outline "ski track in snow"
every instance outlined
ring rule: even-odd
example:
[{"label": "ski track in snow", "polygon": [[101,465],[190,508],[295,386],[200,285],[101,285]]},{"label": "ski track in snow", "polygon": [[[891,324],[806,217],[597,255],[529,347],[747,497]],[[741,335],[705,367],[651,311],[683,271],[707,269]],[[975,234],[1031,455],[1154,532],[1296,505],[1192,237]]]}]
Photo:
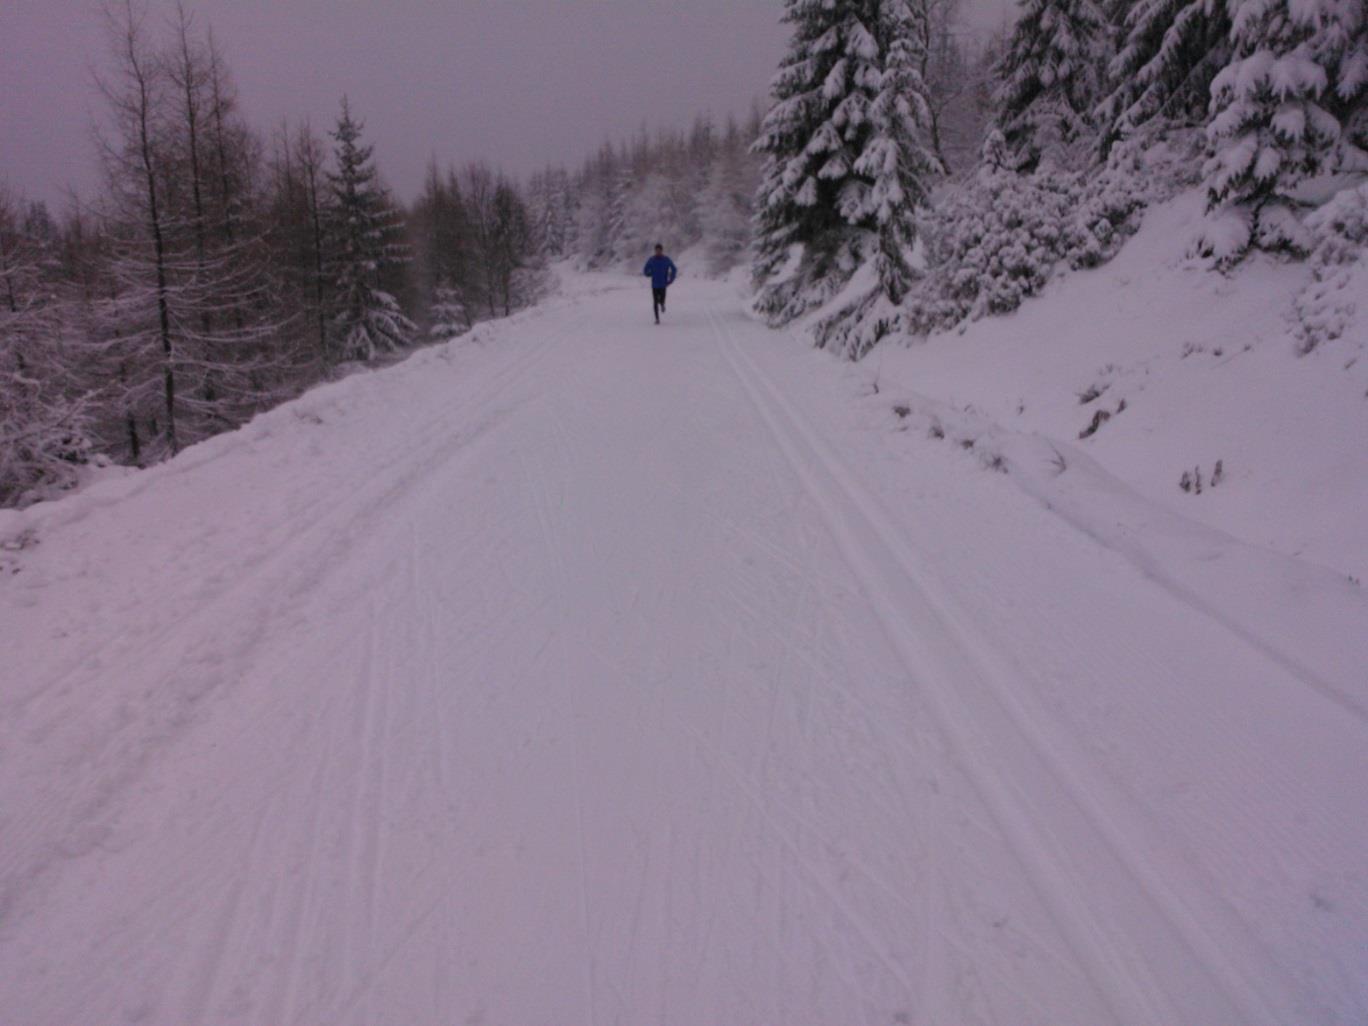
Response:
[{"label": "ski track in snow", "polygon": [[6,675],[0,697],[0,1023],[661,1024],[1348,1024],[1368,1019],[1368,817],[1362,815],[1368,732],[1316,678],[1306,657],[1201,611],[1098,533],[1050,514],[1036,493],[931,443],[893,457],[850,410],[827,361],[747,319],[727,287],[682,280],[664,326],[651,327],[640,285],[576,276],[562,299],[391,369],[326,387],[164,467],[21,515],[38,541],[0,585]]}]

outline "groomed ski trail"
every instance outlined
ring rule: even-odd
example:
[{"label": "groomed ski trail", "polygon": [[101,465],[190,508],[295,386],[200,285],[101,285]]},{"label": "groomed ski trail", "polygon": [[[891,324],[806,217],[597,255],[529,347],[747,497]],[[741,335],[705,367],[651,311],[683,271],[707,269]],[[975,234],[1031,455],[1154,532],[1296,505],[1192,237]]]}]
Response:
[{"label": "groomed ski trail", "polygon": [[1368,731],[1279,662],[1190,607],[998,476],[936,450],[915,464],[891,461],[844,406],[830,362],[749,321],[725,286],[681,280],[657,329],[641,285],[588,276],[540,309],[398,367],[331,386],[134,482],[102,487],[41,513],[0,594],[6,660],[20,675],[0,693],[0,1022],[628,1024],[1351,1024],[1368,1013],[1368,902],[1362,798]]}]

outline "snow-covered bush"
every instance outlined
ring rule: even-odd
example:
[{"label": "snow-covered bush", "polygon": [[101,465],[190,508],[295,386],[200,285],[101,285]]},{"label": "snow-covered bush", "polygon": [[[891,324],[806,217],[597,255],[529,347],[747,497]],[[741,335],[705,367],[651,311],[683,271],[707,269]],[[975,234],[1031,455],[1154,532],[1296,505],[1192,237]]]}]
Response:
[{"label": "snow-covered bush", "polygon": [[[926,242],[927,272],[903,309],[902,329],[920,335],[980,317],[1010,312],[1042,288],[1060,266],[1076,269],[1096,266],[1111,258],[1137,226],[1145,207],[1194,183],[1194,154],[1200,138],[1193,132],[1164,133],[1154,128],[1116,145],[1101,170],[1064,172],[1057,169],[1021,174],[1002,168],[988,158],[976,177],[950,191],[922,216],[922,235]],[[995,140],[989,140],[987,157],[991,157]]]},{"label": "snow-covered bush", "polygon": [[73,487],[77,482],[80,467],[92,461],[92,445],[86,433],[86,412],[79,400],[64,397],[48,402],[31,382],[17,382],[10,378],[0,388],[0,508],[18,505]]},{"label": "snow-covered bush", "polygon": [[908,305],[910,330],[919,333],[988,314],[1009,312],[1044,285],[1063,252],[1065,224],[1070,213],[1072,177],[1058,174],[1022,174],[985,166],[975,178],[944,198],[943,202],[923,217],[929,273]]},{"label": "snow-covered bush", "polygon": [[76,484],[79,467],[91,461],[87,399],[71,387],[61,361],[61,325],[55,310],[21,305],[15,310],[0,306],[0,507],[20,505]]},{"label": "snow-covered bush", "polygon": [[1310,258],[1311,280],[1295,300],[1299,348],[1302,353],[1309,353],[1322,343],[1336,339],[1344,333],[1359,304],[1368,300],[1368,182],[1353,188],[1346,188],[1307,218],[1306,228],[1313,241]]},{"label": "snow-covered bush", "polygon": [[[1152,132],[1120,143],[1114,147],[1105,166],[1098,173],[1078,176],[1077,202],[1070,212],[1066,228],[1067,260],[1072,269],[1097,266],[1109,260],[1139,225],[1140,216],[1149,204],[1168,197],[1184,186],[1196,182],[1191,157],[1195,156],[1196,138],[1193,133],[1179,134],[1177,147],[1168,146]],[[1185,137],[1189,145],[1181,145]]]}]

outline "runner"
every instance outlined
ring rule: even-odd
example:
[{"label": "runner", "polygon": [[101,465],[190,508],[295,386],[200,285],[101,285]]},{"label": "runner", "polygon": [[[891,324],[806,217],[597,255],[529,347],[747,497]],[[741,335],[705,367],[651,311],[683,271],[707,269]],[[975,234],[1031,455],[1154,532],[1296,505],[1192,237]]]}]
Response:
[{"label": "runner", "polygon": [[656,324],[660,324],[660,316],[665,310],[667,289],[676,279],[678,272],[676,266],[669,257],[665,255],[663,245],[657,243],[654,254],[646,263],[643,274],[652,279],[653,306]]}]

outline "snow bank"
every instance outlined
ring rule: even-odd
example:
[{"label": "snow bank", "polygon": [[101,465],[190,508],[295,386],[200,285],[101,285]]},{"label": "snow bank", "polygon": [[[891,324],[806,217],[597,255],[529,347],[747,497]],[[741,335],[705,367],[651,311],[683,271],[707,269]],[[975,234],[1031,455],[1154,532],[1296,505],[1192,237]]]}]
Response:
[{"label": "snow bank", "polygon": [[329,383],[146,471],[100,478],[81,491],[20,510],[0,510],[0,755],[6,767],[0,786],[0,920],[29,900],[41,875],[103,843],[113,802],[144,767],[244,678],[262,638],[295,622],[297,598],[336,570],[337,558],[387,519],[391,496],[420,487],[432,469],[458,458],[511,416],[526,397],[525,376],[577,318],[574,300],[563,300],[478,328],[458,340],[423,350],[400,364]]},{"label": "snow bank", "polygon": [[[1012,315],[973,322],[958,333],[941,333],[907,349],[883,347],[856,373],[879,382],[880,402],[906,405],[927,417],[947,418],[946,410],[972,415],[974,435],[1035,438],[1071,468],[1060,481],[1077,481],[1083,467],[1105,484],[1092,489],[1099,495],[1124,487],[1153,512],[1144,523],[1191,521],[1237,542],[1324,568],[1340,580],[1368,578],[1368,363],[1362,360],[1368,317],[1338,289],[1338,337],[1301,356],[1294,332],[1294,303],[1312,273],[1305,265],[1256,256],[1230,277],[1208,272],[1183,254],[1201,214],[1202,198],[1194,192],[1151,209],[1136,237],[1106,266],[1064,277]],[[935,397],[935,404],[911,401],[914,396]]]}]

